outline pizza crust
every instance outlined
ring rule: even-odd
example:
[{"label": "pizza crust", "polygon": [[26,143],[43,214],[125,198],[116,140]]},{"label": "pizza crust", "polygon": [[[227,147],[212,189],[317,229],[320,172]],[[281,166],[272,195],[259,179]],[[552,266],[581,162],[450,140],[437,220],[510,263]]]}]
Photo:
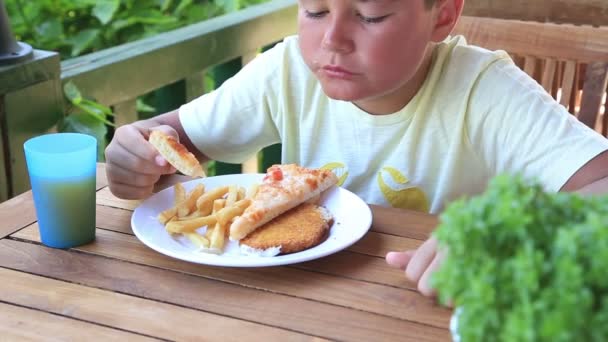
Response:
[{"label": "pizza crust", "polygon": [[192,153],[188,151],[186,147],[178,142],[175,138],[164,133],[163,132],[155,130],[151,132],[148,140],[167,161],[170,164],[183,174],[193,177],[205,177],[205,174],[200,163]]}]

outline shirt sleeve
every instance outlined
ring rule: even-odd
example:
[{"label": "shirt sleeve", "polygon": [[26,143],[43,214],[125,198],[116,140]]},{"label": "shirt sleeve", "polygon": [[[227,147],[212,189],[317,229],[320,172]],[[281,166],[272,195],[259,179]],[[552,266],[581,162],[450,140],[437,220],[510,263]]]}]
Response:
[{"label": "shirt sleeve", "polygon": [[280,72],[281,66],[284,62],[283,44],[279,43],[272,49],[258,56],[245,66],[234,76],[226,81],[216,90],[200,97],[182,106],[179,110],[179,117],[186,134],[197,148],[204,154],[214,160],[232,163],[242,163],[264,147],[271,145],[280,141],[279,134],[272,115],[278,112],[277,84],[280,80]]},{"label": "shirt sleeve", "polygon": [[566,182],[583,166],[599,154],[608,149],[608,140],[579,121],[549,95],[543,88],[508,59],[501,59],[493,63],[480,76],[473,90],[468,112],[467,125],[470,142],[486,163],[490,173],[497,174],[505,173],[520,174],[526,178],[539,180],[548,191],[559,191]]}]

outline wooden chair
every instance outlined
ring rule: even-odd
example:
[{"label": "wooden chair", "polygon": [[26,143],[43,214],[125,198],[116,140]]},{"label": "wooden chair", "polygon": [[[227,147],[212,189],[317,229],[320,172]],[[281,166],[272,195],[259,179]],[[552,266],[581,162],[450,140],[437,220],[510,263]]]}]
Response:
[{"label": "wooden chair", "polygon": [[575,25],[531,22],[512,20],[462,16],[453,34],[463,34],[469,43],[493,50],[504,50],[510,54],[518,66],[537,81],[557,100],[582,122],[608,137],[608,107],[606,97],[608,85],[608,27],[573,26]]}]

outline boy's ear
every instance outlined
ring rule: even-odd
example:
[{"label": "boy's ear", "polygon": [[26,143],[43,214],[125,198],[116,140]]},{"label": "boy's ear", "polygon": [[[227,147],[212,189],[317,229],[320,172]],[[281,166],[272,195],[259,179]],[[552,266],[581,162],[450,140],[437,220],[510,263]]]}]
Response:
[{"label": "boy's ear", "polygon": [[464,0],[438,0],[433,10],[434,14],[435,27],[431,39],[435,42],[440,42],[444,40],[449,36],[461,15],[464,4]]}]

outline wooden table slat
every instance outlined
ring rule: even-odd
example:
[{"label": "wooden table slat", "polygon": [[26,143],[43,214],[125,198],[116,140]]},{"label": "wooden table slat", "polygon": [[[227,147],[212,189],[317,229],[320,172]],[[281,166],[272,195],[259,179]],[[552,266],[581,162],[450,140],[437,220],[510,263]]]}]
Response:
[{"label": "wooden table slat", "polygon": [[[242,341],[252,336],[265,340],[309,341],[313,337],[276,328],[212,314],[178,306],[130,296],[122,294],[65,282],[11,270],[0,268],[0,277],[4,278],[0,301],[90,322],[96,322],[114,328],[169,340],[193,340],[203,338],[221,337],[225,341]],[[26,297],[21,294],[24,288],[32,289]],[[106,303],[115,303],[110,306]],[[150,326],[151,321],[156,323]]]},{"label": "wooden table slat", "polygon": [[[422,297],[416,292],[365,282],[322,274],[311,276],[312,272],[285,267],[255,268],[232,268],[212,267],[183,262],[152,251],[132,236],[99,229],[95,243],[79,247],[77,249],[126,261],[178,271],[237,284],[244,283],[249,286],[283,294],[357,309],[439,327],[444,326],[449,319],[450,311],[423,304],[431,300]],[[15,237],[39,241],[37,229],[33,226],[16,233]],[[405,301],[412,305],[402,305]]]},{"label": "wooden table slat", "polygon": [[[426,239],[437,225],[438,217],[422,213],[371,205],[373,220],[371,230],[362,239],[343,251],[312,261],[278,267],[256,268],[217,267],[190,263],[163,255],[142,244],[133,234],[130,223],[133,210],[142,202],[115,198],[107,187],[104,163],[97,164],[96,242],[65,251],[41,245],[31,191],[0,205],[0,280],[4,285],[0,294],[0,314],[11,318],[0,321],[0,336],[23,340],[37,340],[56,336],[60,339],[80,339],[83,331],[97,339],[120,340],[154,339],[175,340],[219,339],[224,340],[262,339],[266,340],[417,341],[451,341],[448,325],[451,311],[420,295],[415,286],[406,280],[402,271],[389,267],[383,258],[388,251],[415,249]],[[190,178],[173,175],[161,179],[155,191]]]},{"label": "wooden table slat", "polygon": [[0,317],[2,317],[2,322],[0,325],[0,334],[2,340],[7,341],[17,341],[70,340],[74,341],[81,340],[86,335],[87,339],[111,341],[157,341],[155,339],[102,326],[31,309],[21,307],[4,303],[0,303]]},{"label": "wooden table slat", "polygon": [[[446,340],[449,335],[447,330],[419,324],[404,320],[354,309],[266,291],[255,290],[250,283],[247,287],[208,279],[188,274],[155,267],[144,266],[113,259],[49,248],[29,243],[3,239],[0,243],[0,267],[26,272],[139,297],[160,301],[304,333],[316,331],[317,336],[334,340],[368,341],[373,340],[410,340],[431,341]],[[404,301],[404,297],[390,298],[379,292],[383,305],[388,300],[395,300],[393,306],[402,305],[416,311],[416,317],[425,317],[438,323],[443,327],[447,326],[447,311],[430,305],[421,297],[412,295]],[[320,288],[313,286],[314,278],[309,281],[308,291],[313,292]],[[276,279],[266,279],[264,283],[270,283]],[[400,290],[401,294],[414,292]],[[423,313],[430,310],[436,313]]]}]

